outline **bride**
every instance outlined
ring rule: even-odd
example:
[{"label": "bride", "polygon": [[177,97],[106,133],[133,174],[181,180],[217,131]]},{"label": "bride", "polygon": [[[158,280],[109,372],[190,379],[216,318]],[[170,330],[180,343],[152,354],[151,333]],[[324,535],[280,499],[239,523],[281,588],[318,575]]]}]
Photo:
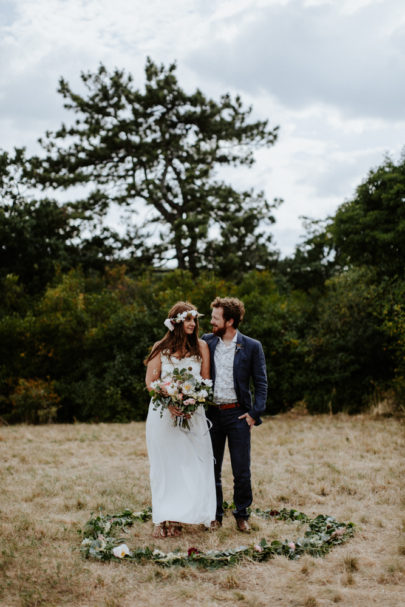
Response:
[{"label": "bride", "polygon": [[[162,411],[154,409],[151,402],[146,423],[146,439],[150,465],[150,479],[152,498],[152,518],[154,525],[153,536],[157,538],[181,535],[181,524],[204,524],[207,528],[215,518],[216,504],[213,453],[204,407],[200,405],[189,420],[190,430],[185,430],[173,424],[173,419],[181,413],[176,407],[172,406]],[[154,380],[171,376],[174,369],[187,369],[207,380],[210,375],[210,357],[208,345],[198,337],[198,319],[200,315],[193,304],[179,301],[172,307],[164,324],[169,329],[164,337],[154,345],[147,359],[146,385],[149,391]]]}]

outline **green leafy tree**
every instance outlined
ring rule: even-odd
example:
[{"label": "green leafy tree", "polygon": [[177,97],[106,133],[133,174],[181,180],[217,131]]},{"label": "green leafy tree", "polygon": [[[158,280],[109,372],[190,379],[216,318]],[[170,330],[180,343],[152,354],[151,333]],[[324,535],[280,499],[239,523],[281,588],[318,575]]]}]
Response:
[{"label": "green leafy tree", "polygon": [[79,230],[71,223],[67,208],[59,205],[56,201],[48,199],[35,200],[29,197],[29,193],[22,188],[22,167],[24,163],[24,155],[22,150],[17,150],[12,158],[7,152],[0,153],[0,278],[7,293],[11,275],[17,276],[30,293],[36,293],[42,290],[54,275],[56,262],[62,267],[69,265],[68,260],[74,249],[69,243],[76,235]]},{"label": "green leafy tree", "polygon": [[379,168],[371,170],[362,184],[357,188],[355,197],[341,205],[334,216],[321,220],[311,220],[305,217],[306,236],[302,243],[296,247],[294,256],[279,261],[277,267],[280,283],[286,282],[290,287],[307,291],[323,287],[326,280],[352,267],[366,266],[373,269],[377,280],[385,276],[403,278],[405,263],[405,153],[397,164],[387,157]]},{"label": "green leafy tree", "polygon": [[[80,200],[70,203],[61,203],[49,198],[36,198],[38,192],[28,187],[23,175],[27,162],[24,150],[17,149],[12,157],[8,152],[0,152],[0,283],[8,297],[0,303],[0,311],[11,298],[11,275],[30,294],[40,294],[54,277],[56,271],[65,271],[80,265],[84,271],[96,270],[102,272],[107,264],[112,264],[120,260],[121,254],[126,245],[114,231],[101,224],[100,215],[104,204],[101,197],[93,193],[86,201]],[[139,271],[151,263],[151,252],[146,252],[143,244],[138,241],[137,254],[133,253],[132,266]],[[135,240],[131,246],[136,247]]]},{"label": "green leafy tree", "polygon": [[[59,91],[65,100],[65,107],[78,116],[72,126],[63,125],[56,132],[48,132],[41,142],[46,156],[32,158],[27,165],[26,175],[32,183],[43,187],[67,189],[83,185],[89,192],[81,202],[83,208],[103,216],[114,206],[132,213],[148,208],[152,210],[135,228],[130,220],[126,236],[122,240],[129,256],[141,246],[142,238],[149,239],[152,254],[157,263],[175,258],[180,269],[188,269],[195,275],[208,259],[211,267],[218,268],[220,259],[229,246],[226,226],[230,225],[234,233],[240,224],[239,235],[232,244],[263,266],[268,255],[268,241],[257,233],[258,223],[252,220],[255,215],[263,222],[273,222],[272,207],[261,194],[251,191],[239,192],[218,178],[218,169],[229,166],[251,166],[254,162],[254,152],[257,147],[273,145],[277,137],[277,128],[269,129],[267,121],[250,121],[251,107],[244,108],[241,99],[223,95],[219,102],[209,99],[199,90],[188,94],[179,85],[175,73],[176,65],[158,66],[148,59],[145,70],[146,80],[144,91],[134,87],[132,76],[117,70],[110,74],[102,64],[95,73],[82,73],[81,78],[86,90],[84,94],[75,93],[64,79],[60,80]],[[222,269],[226,272],[229,264],[225,263]],[[242,229],[246,222],[248,229]]]},{"label": "green leafy tree", "polygon": [[302,400],[304,387],[305,373],[304,357],[305,343],[302,338],[303,330],[307,323],[308,312],[307,297],[302,293],[297,293],[286,295],[281,293],[271,272],[258,272],[254,271],[246,275],[237,289],[237,296],[244,302],[246,309],[246,315],[241,326],[241,332],[261,341],[266,358],[268,382],[268,396],[267,411],[273,414],[288,410],[298,401]]},{"label": "green leafy tree", "polygon": [[355,198],[343,204],[338,210],[333,220],[331,228],[337,257],[341,264],[363,265],[375,268],[379,275],[404,277],[405,264],[405,155],[404,153],[397,164],[387,157],[381,166],[370,171],[366,179],[357,189]]},{"label": "green leafy tree", "polygon": [[383,327],[385,301],[392,298],[392,285],[387,281],[376,284],[374,271],[366,268],[354,268],[327,281],[325,294],[320,300],[316,318],[309,329],[306,340],[307,344],[305,362],[308,371],[305,388],[305,399],[311,412],[321,413],[345,411],[349,413],[356,413],[367,408],[383,387],[385,389],[395,375],[396,358],[394,352],[391,348],[393,339]]},{"label": "green leafy tree", "polygon": [[394,371],[393,375],[388,382],[381,386],[381,392],[391,403],[395,405],[395,409],[403,413],[405,412],[405,281],[397,281],[393,281],[383,303],[382,328],[386,336],[387,342],[387,349],[394,362]]},{"label": "green leafy tree", "polygon": [[306,230],[306,235],[302,243],[297,246],[293,256],[277,261],[277,282],[282,286],[309,292],[323,290],[325,281],[339,271],[336,261],[336,254],[330,227],[332,219],[322,220],[312,220],[304,217],[304,226]]},{"label": "green leafy tree", "polygon": [[20,379],[16,388],[10,398],[12,406],[12,411],[9,420],[14,421],[28,423],[48,423],[56,420],[60,398],[55,391],[54,382],[35,379]]}]

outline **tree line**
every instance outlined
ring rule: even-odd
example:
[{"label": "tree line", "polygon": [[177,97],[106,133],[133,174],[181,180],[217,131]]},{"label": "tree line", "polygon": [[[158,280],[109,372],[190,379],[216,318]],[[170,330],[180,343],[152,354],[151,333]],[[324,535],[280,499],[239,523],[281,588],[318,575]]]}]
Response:
[{"label": "tree line", "polygon": [[[240,98],[223,95],[218,102],[207,98],[200,90],[187,94],[178,84],[175,65],[158,66],[148,59],[143,90],[135,87],[131,75],[119,70],[109,73],[102,64],[95,73],[82,74],[82,92],[74,92],[63,78],[58,89],[76,120],[41,138],[42,154],[29,157],[24,148],[0,153],[0,418],[6,422],[87,421],[125,421],[145,418],[148,403],[142,363],[152,343],[162,336],[167,309],[178,299],[190,299],[206,315],[202,322],[203,330],[209,331],[210,301],[217,295],[232,295],[244,300],[247,312],[241,330],[261,340],[266,354],[270,387],[268,413],[277,413],[302,403],[312,412],[358,412],[385,398],[400,410],[405,401],[405,279],[405,155],[397,161],[386,157],[378,168],[371,169],[352,197],[340,206],[334,216],[322,221],[307,221],[307,235],[292,256],[282,259],[273,246],[269,227],[274,221],[273,210],[280,200],[267,201],[263,192],[239,191],[219,177],[222,167],[253,166],[255,149],[276,143],[278,128],[252,118],[252,108],[246,108]],[[126,231],[113,230],[106,220],[113,210],[126,216]],[[63,191],[63,202],[54,197]]]}]

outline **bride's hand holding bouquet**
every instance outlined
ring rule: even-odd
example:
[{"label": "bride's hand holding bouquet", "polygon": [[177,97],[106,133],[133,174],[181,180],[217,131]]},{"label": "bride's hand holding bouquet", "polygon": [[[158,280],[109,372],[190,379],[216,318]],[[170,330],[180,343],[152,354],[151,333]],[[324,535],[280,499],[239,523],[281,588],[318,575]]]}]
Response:
[{"label": "bride's hand holding bouquet", "polygon": [[210,404],[212,397],[212,380],[208,379],[204,379],[199,375],[193,375],[191,366],[187,369],[182,369],[174,368],[172,376],[156,380],[150,384],[150,393],[154,409],[160,408],[160,414],[162,417],[164,409],[168,409],[174,418],[174,425],[183,428],[190,429],[189,420],[198,408],[200,406]]}]

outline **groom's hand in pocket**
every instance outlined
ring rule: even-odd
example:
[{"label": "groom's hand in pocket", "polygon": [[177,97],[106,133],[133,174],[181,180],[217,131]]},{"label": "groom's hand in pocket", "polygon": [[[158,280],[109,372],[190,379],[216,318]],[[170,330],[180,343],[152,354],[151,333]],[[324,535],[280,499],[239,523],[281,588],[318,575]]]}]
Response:
[{"label": "groom's hand in pocket", "polygon": [[250,429],[254,424],[255,426],[255,419],[251,417],[248,413],[246,413],[242,415],[237,419],[246,419],[246,421]]}]

